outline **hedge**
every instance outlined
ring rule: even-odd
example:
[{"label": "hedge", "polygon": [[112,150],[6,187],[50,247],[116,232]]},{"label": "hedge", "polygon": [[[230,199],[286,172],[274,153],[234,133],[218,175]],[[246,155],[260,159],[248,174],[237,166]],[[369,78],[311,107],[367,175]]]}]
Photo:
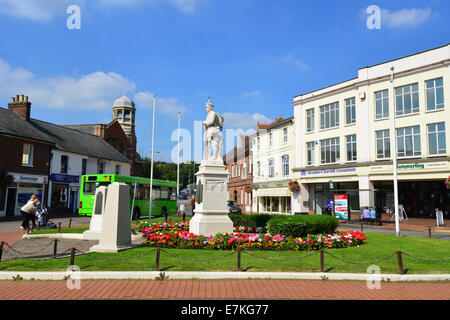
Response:
[{"label": "hedge", "polygon": [[254,228],[261,227],[265,228],[269,220],[273,217],[272,215],[262,214],[253,214],[249,215],[243,214],[229,214],[230,219],[233,221],[233,227],[240,226],[250,227]]},{"label": "hedge", "polygon": [[339,224],[338,220],[334,217],[327,215],[296,215],[294,216],[274,216],[267,222],[267,232],[271,234],[281,234],[290,237],[303,237],[312,234],[331,234],[335,232]]}]

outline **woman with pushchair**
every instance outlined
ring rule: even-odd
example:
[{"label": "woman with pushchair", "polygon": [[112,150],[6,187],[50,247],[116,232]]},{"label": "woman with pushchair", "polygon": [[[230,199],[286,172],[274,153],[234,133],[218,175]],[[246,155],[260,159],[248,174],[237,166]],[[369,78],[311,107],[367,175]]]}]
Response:
[{"label": "woman with pushchair", "polygon": [[20,210],[23,220],[21,225],[20,228],[24,230],[27,230],[29,226],[30,221],[31,221],[33,225],[33,229],[37,227],[35,223],[36,217],[36,211],[39,205],[40,205],[40,201],[38,200],[36,195],[32,195],[29,200]]}]

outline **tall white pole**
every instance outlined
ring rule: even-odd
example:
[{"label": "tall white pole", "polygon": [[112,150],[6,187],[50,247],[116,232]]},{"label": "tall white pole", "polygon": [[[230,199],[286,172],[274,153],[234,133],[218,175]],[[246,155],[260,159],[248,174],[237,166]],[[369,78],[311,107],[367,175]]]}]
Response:
[{"label": "tall white pole", "polygon": [[396,236],[400,236],[399,221],[399,215],[398,192],[398,186],[397,163],[397,138],[395,124],[395,114],[396,110],[395,103],[394,68],[392,65],[391,70],[391,80],[392,114],[391,129],[392,135],[391,133],[392,139],[392,146],[391,150],[393,158],[393,174],[394,196],[395,223]]},{"label": "tall white pole", "polygon": [[[180,171],[179,173],[180,167],[180,112],[178,112],[178,144],[177,163],[177,205],[179,201],[179,181]],[[179,210],[179,205],[178,208]]]},{"label": "tall white pole", "polygon": [[156,95],[154,95],[153,114],[153,119],[152,138],[152,143],[151,162],[150,185],[149,214],[149,218],[153,217],[152,216],[152,210],[153,186],[153,173],[154,153],[154,147],[155,127],[155,121],[156,101]]}]

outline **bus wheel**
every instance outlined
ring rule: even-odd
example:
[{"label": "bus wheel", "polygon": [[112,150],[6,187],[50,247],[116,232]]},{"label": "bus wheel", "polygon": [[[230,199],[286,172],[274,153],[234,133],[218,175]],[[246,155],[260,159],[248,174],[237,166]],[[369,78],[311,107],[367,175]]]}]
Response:
[{"label": "bus wheel", "polygon": [[140,218],[140,209],[137,207],[135,207],[133,211],[133,213],[132,220],[136,220]]}]

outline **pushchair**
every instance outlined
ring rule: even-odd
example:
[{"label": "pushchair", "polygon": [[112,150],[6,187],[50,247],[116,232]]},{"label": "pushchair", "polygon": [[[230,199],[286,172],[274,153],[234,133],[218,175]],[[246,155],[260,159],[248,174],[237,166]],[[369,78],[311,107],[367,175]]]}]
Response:
[{"label": "pushchair", "polygon": [[37,209],[36,212],[36,217],[38,222],[39,228],[48,229],[55,229],[57,228],[56,224],[50,221],[49,222],[50,215],[47,208],[45,207],[42,209]]}]

